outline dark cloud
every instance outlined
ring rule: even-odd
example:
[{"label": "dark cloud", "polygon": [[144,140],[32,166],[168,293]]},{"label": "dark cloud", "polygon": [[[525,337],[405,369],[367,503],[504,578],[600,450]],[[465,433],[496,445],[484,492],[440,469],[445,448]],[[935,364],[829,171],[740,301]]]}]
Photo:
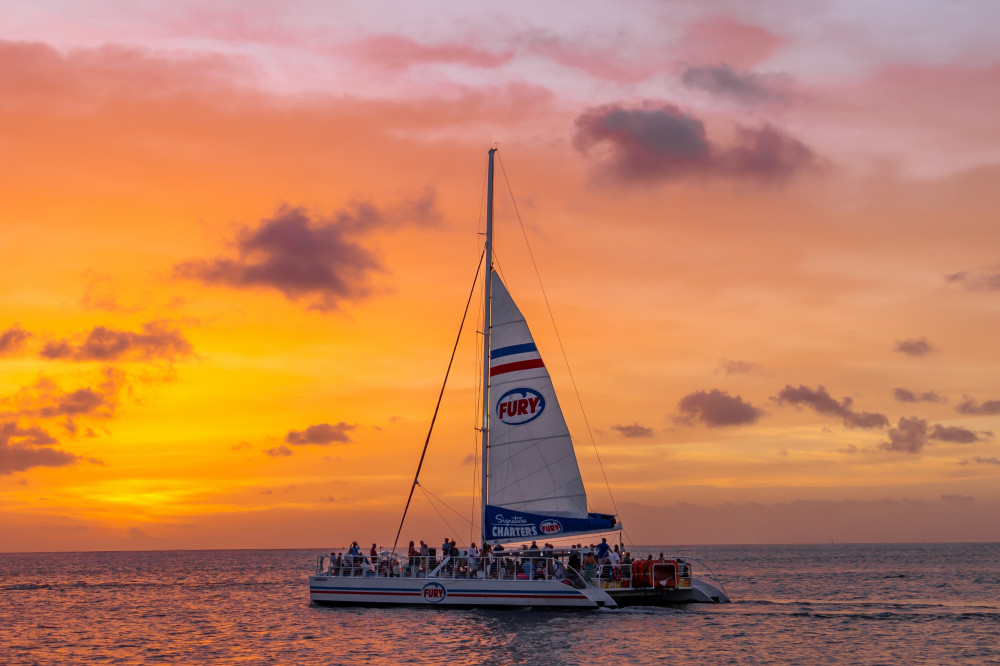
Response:
[{"label": "dark cloud", "polygon": [[[103,370],[103,379],[96,386],[64,391],[52,378],[42,377],[34,386],[23,388],[14,395],[0,401],[0,407],[4,407],[6,412],[19,416],[32,418],[54,418],[65,417],[69,419],[85,416],[90,418],[107,419],[112,417],[119,403],[121,391],[126,384],[126,377],[122,371],[110,367]],[[72,432],[76,430],[76,424],[71,419],[63,425]]]},{"label": "dark cloud", "polygon": [[931,352],[936,351],[934,347],[924,338],[920,339],[897,341],[895,345],[895,351],[908,355],[917,357],[921,357]]},{"label": "dark cloud", "polygon": [[293,451],[284,445],[280,445],[280,446],[265,450],[264,453],[270,456],[275,457],[291,456]]},{"label": "dark cloud", "polygon": [[944,426],[940,424],[936,424],[928,428],[928,421],[915,417],[900,417],[897,427],[888,430],[889,442],[881,442],[881,448],[885,450],[908,453],[918,453],[932,440],[956,443],[970,443],[992,439],[994,433],[988,432],[979,433],[957,426]]},{"label": "dark cloud", "polygon": [[44,430],[36,426],[25,428],[20,427],[16,422],[12,421],[0,423],[0,442],[5,444],[13,442],[16,443],[37,446],[43,446],[57,443],[57,440]]},{"label": "dark cloud", "polygon": [[743,360],[735,360],[723,359],[716,371],[728,375],[742,375],[758,373],[763,368],[758,364]]},{"label": "dark cloud", "polygon": [[940,424],[936,424],[929,430],[929,437],[934,440],[955,443],[972,443],[982,441],[987,441],[993,438],[993,433],[988,431],[977,432],[958,426],[944,426]]},{"label": "dark cloud", "polygon": [[797,407],[806,406],[821,414],[840,418],[846,427],[869,429],[888,427],[890,423],[887,417],[879,413],[854,411],[852,398],[846,396],[839,403],[830,395],[822,385],[814,389],[801,385],[797,387],[786,385],[773,400],[781,404],[790,404]]},{"label": "dark cloud", "polygon": [[175,276],[236,288],[275,288],[290,300],[308,299],[312,308],[327,311],[337,309],[342,303],[360,300],[369,293],[369,275],[382,269],[374,254],[359,243],[357,237],[376,228],[409,223],[430,224],[440,219],[433,190],[427,190],[419,196],[402,202],[393,208],[384,210],[368,202],[355,202],[327,219],[313,219],[305,208],[282,207],[273,217],[264,220],[255,228],[247,227],[238,232],[235,243],[238,256],[187,261],[175,266]]},{"label": "dark cloud", "polygon": [[996,415],[1000,414],[1000,400],[991,400],[981,403],[971,397],[963,396],[963,401],[955,407],[959,413],[974,415]]},{"label": "dark cloud", "polygon": [[140,360],[145,361],[160,359],[171,361],[191,355],[193,350],[190,344],[173,324],[163,321],[153,321],[142,325],[142,332],[119,331],[100,326],[90,331],[83,340],[76,344],[66,339],[57,340],[46,343],[41,352],[42,356],[51,360],[106,361]]},{"label": "dark cloud", "polygon": [[744,402],[740,396],[731,396],[727,393],[716,389],[707,392],[703,390],[690,393],[681,399],[678,404],[680,415],[676,421],[689,424],[696,420],[710,427],[747,425],[755,422],[766,413],[748,402]]},{"label": "dark cloud", "polygon": [[653,437],[654,433],[653,429],[648,427],[642,426],[638,424],[631,424],[629,425],[612,425],[611,429],[616,431],[624,437],[627,438],[648,438]]},{"label": "dark cloud", "polygon": [[681,81],[686,87],[708,92],[718,97],[728,99],[748,106],[784,101],[787,96],[782,89],[782,78],[774,75],[764,75],[749,71],[737,71],[727,64],[722,63],[718,65],[700,65],[687,67],[681,75]]},{"label": "dark cloud", "polygon": [[889,441],[880,443],[883,450],[907,453],[919,453],[928,442],[928,432],[927,421],[916,417],[901,417],[896,428],[892,428],[888,431]]},{"label": "dark cloud", "polygon": [[996,291],[1000,290],[1000,266],[995,266],[988,269],[975,269],[968,271],[959,272],[945,276],[946,283],[958,284],[970,291]]},{"label": "dark cloud", "polygon": [[335,425],[331,425],[326,423],[310,426],[303,431],[289,431],[285,440],[288,444],[297,445],[315,444],[322,445],[328,445],[335,442],[346,443],[352,441],[348,433],[356,428],[357,424],[348,424],[343,421]]},{"label": "dark cloud", "polygon": [[638,108],[626,108],[615,103],[587,110],[576,119],[575,147],[586,154],[594,147],[607,148],[609,152],[606,166],[613,175],[625,181],[648,181],[669,180],[686,176],[713,176],[770,180],[785,180],[797,171],[816,166],[816,156],[807,146],[770,125],[755,128],[739,127],[734,145],[725,147],[714,144],[708,138],[702,121],[670,104],[648,104]]},{"label": "dark cloud", "polygon": [[956,503],[969,503],[975,501],[973,497],[968,496],[959,494],[944,494],[940,496],[941,500],[945,502]]},{"label": "dark cloud", "polygon": [[[976,456],[971,459],[974,463],[983,464],[1000,465],[1000,459],[993,457],[988,457]],[[963,460],[958,464],[965,465],[969,464],[969,460]]]},{"label": "dark cloud", "polygon": [[41,428],[33,427],[22,428],[14,421],[0,423],[0,475],[5,475],[39,466],[56,467],[73,464],[81,458],[66,451],[50,448],[49,445],[56,444],[57,440]]},{"label": "dark cloud", "polygon": [[15,324],[2,333],[0,333],[0,356],[10,355],[21,351],[26,341],[32,334],[20,328],[19,324]]},{"label": "dark cloud", "polygon": [[893,393],[896,400],[902,402],[930,402],[935,403],[948,401],[945,397],[940,396],[934,392],[929,392],[917,393],[901,388],[895,388]]}]

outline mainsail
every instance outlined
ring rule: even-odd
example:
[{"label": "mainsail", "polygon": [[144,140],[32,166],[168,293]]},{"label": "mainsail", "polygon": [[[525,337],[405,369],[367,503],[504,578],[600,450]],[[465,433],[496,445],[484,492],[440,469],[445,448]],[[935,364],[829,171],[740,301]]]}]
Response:
[{"label": "mainsail", "polygon": [[490,355],[490,389],[488,483],[485,536],[489,541],[498,542],[606,531],[617,528],[614,516],[588,513],[586,494],[569,432],[547,371],[524,318],[498,275],[492,272],[492,317]]}]

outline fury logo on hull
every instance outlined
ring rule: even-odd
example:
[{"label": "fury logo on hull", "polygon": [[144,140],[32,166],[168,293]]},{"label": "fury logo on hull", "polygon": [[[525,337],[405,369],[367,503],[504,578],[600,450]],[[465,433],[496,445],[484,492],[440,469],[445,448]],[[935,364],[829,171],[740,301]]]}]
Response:
[{"label": "fury logo on hull", "polygon": [[444,600],[447,595],[447,589],[441,584],[436,582],[432,582],[425,585],[422,589],[422,598],[429,603],[438,603]]},{"label": "fury logo on hull", "polygon": [[517,388],[509,391],[499,398],[496,405],[496,415],[501,422],[510,425],[518,425],[530,422],[541,415],[545,407],[545,400],[541,393],[529,388]]}]

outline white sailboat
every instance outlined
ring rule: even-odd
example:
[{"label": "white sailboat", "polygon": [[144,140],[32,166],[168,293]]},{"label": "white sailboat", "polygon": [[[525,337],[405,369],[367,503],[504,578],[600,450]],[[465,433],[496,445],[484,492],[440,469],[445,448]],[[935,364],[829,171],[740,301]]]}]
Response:
[{"label": "white sailboat", "polygon": [[493,194],[494,148],[489,151],[486,236],[482,408],[482,452],[481,525],[483,546],[499,546],[498,551],[480,554],[444,553],[413,557],[384,552],[370,559],[357,554],[335,557],[318,556],[315,573],[309,577],[310,601],[320,604],[355,605],[423,605],[481,607],[615,608],[623,605],[729,601],[723,590],[691,576],[690,562],[680,558],[648,560],[614,568],[605,562],[581,572],[580,555],[571,549],[535,549],[501,550],[503,544],[621,531],[615,515],[589,512],[585,490],[570,435],[550,377],[525,320],[493,266]]}]

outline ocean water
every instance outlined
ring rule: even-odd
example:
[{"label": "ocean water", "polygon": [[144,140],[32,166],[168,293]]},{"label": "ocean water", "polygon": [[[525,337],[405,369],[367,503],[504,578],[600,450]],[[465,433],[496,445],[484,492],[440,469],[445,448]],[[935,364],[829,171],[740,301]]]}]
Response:
[{"label": "ocean water", "polygon": [[[363,609],[318,607],[308,602],[307,579],[319,550],[104,552],[100,553],[0,554],[0,664],[164,663],[319,664],[377,663],[462,664],[843,663],[885,664],[1000,663],[1000,544],[868,544],[864,545],[729,546],[629,548],[635,555],[662,551],[704,561],[719,577],[734,600],[732,604],[578,612],[449,610],[438,608]],[[695,576],[707,577],[705,566],[695,563]]]}]

